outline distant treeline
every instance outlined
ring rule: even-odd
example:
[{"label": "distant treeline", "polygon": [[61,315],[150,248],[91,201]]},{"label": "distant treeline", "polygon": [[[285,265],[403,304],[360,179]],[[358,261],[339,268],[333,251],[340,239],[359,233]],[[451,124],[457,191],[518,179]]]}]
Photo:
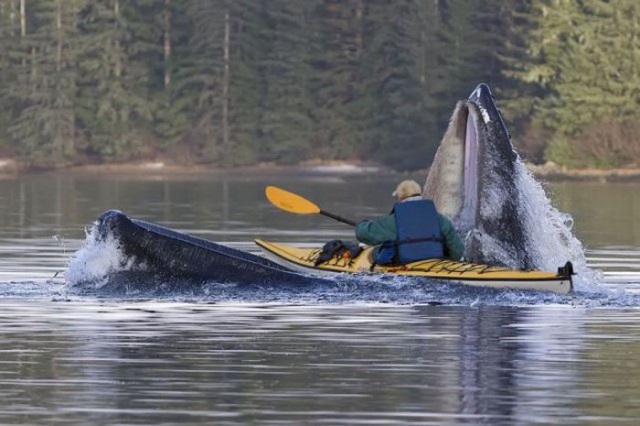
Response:
[{"label": "distant treeline", "polygon": [[401,170],[428,166],[457,100],[465,98],[480,81],[492,86],[518,147],[534,162],[550,160],[569,166],[621,167],[640,163],[640,0],[137,0],[0,0],[0,153],[17,157],[26,166],[47,167],[160,158],[217,165],[245,165],[268,161],[291,163],[310,158],[378,161]]}]

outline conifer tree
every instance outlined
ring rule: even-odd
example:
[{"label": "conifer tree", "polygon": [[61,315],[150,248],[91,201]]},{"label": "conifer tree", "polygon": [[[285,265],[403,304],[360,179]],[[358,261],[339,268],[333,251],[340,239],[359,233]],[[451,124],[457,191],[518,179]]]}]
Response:
[{"label": "conifer tree", "polygon": [[182,54],[177,59],[177,66],[170,85],[172,115],[176,118],[171,123],[183,131],[180,136],[182,143],[191,153],[202,161],[220,161],[224,156],[223,135],[223,101],[222,97],[224,72],[225,17],[229,12],[229,4],[224,0],[192,0],[187,5],[185,10],[186,16],[184,22],[192,28],[185,36],[186,45]]},{"label": "conifer tree", "polygon": [[79,64],[81,75],[78,81],[79,89],[79,98],[77,108],[83,126],[90,137],[88,151],[89,156],[114,160],[126,160],[144,155],[147,151],[142,139],[142,131],[148,124],[151,119],[151,109],[148,102],[147,83],[149,76],[148,67],[144,62],[145,52],[152,47],[140,40],[133,42],[134,36],[135,9],[132,3],[119,0],[92,0],[79,16],[82,30],[81,44],[82,60]]},{"label": "conifer tree", "polygon": [[266,87],[265,79],[260,75],[260,67],[268,48],[262,33],[266,18],[262,12],[262,5],[258,2],[251,0],[235,0],[231,5],[230,10],[229,29],[230,33],[228,63],[228,102],[229,114],[228,118],[230,137],[228,150],[224,162],[228,165],[238,165],[251,164],[259,161],[260,151],[259,128]]},{"label": "conifer tree", "polygon": [[434,52],[439,58],[435,77],[438,118],[440,126],[446,126],[452,107],[457,100],[466,98],[479,83],[483,82],[499,90],[505,79],[502,75],[503,59],[511,35],[509,27],[510,22],[506,20],[505,3],[497,0],[478,2],[474,0],[446,0],[439,3],[438,11],[440,20],[437,45]]},{"label": "conifer tree", "polygon": [[426,140],[431,130],[428,126],[423,89],[420,79],[420,65],[417,60],[421,46],[419,34],[415,30],[418,26],[419,20],[418,5],[417,1],[395,2],[374,1],[368,3],[368,12],[365,24],[365,52],[364,65],[367,71],[366,79],[368,104],[366,110],[370,117],[367,141],[364,146],[363,155],[369,153],[375,160],[404,169],[423,168],[429,155],[429,146]]},{"label": "conifer tree", "polygon": [[49,167],[67,164],[75,159],[77,144],[74,103],[76,95],[77,56],[78,53],[76,15],[83,3],[79,0],[50,0],[30,3],[29,15],[31,19],[30,32],[27,32],[22,23],[22,33],[17,47],[14,64],[16,81],[7,88],[8,97],[16,106],[13,111],[13,116],[8,129],[11,139],[19,143],[18,151],[25,163],[38,167]]},{"label": "conifer tree", "polygon": [[301,0],[270,0],[263,3],[263,13],[265,20],[263,36],[268,45],[259,65],[260,73],[264,81],[264,95],[261,105],[262,112],[258,127],[261,157],[266,160],[293,163],[305,158],[309,150],[312,128],[310,116],[309,63],[309,41],[307,29],[311,3]]},{"label": "conifer tree", "polygon": [[[517,75],[521,81],[536,84],[544,90],[544,97],[538,100],[534,123],[552,135],[552,141],[546,154],[549,159],[565,164],[580,165],[581,149],[581,135],[589,128],[600,123],[631,121],[639,119],[638,111],[640,79],[638,71],[640,64],[638,57],[640,27],[639,23],[640,5],[634,0],[617,0],[610,2],[599,0],[587,0],[580,2],[564,1],[539,2],[534,6],[536,27],[530,40],[531,59],[526,62],[526,71]],[[599,160],[593,157],[594,165]]]},{"label": "conifer tree", "polygon": [[0,1],[0,70],[3,70],[0,74],[0,149],[6,149],[9,141],[9,136],[7,128],[11,120],[13,109],[8,95],[11,85],[15,83],[16,77],[15,73],[16,69],[10,56],[14,47],[20,42],[20,27],[17,11],[19,6],[17,0]]},{"label": "conifer tree", "polygon": [[333,158],[348,158],[356,153],[363,142],[363,131],[366,127],[367,117],[362,115],[363,94],[366,90],[364,86],[362,61],[364,48],[363,39],[363,23],[366,3],[362,0],[323,0],[313,11],[313,19],[311,25],[315,37],[312,42],[311,69],[311,87],[313,107],[311,114],[314,121],[313,151],[317,156]]}]

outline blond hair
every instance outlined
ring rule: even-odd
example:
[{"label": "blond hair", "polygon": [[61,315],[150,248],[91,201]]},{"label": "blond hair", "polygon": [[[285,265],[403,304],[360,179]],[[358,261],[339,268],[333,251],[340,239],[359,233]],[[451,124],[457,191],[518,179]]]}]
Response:
[{"label": "blond hair", "polygon": [[396,196],[400,199],[404,199],[412,196],[421,195],[422,189],[420,185],[416,181],[412,180],[405,180],[400,182],[396,188],[396,190],[391,195]]}]

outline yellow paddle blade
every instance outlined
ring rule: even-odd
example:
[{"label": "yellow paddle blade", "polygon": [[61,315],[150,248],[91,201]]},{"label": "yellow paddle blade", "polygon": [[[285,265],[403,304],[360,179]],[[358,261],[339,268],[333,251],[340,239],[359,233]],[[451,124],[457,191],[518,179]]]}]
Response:
[{"label": "yellow paddle blade", "polygon": [[275,206],[283,210],[294,213],[303,214],[316,214],[320,213],[320,208],[310,201],[298,195],[274,186],[267,186],[265,192],[267,199]]}]

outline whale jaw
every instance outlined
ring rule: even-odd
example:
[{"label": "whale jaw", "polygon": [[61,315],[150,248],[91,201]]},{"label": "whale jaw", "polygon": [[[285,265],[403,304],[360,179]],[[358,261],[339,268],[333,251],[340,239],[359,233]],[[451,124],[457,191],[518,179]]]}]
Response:
[{"label": "whale jaw", "polygon": [[522,163],[511,142],[510,136],[488,86],[481,83],[471,94],[469,98],[458,102],[453,112],[449,125],[435,156],[426,181],[423,196],[433,199],[439,212],[451,219],[465,242],[465,258],[471,262],[498,264],[515,268],[528,269],[533,267],[530,257],[530,246],[523,202],[526,198],[518,186],[518,175],[523,167]]}]

